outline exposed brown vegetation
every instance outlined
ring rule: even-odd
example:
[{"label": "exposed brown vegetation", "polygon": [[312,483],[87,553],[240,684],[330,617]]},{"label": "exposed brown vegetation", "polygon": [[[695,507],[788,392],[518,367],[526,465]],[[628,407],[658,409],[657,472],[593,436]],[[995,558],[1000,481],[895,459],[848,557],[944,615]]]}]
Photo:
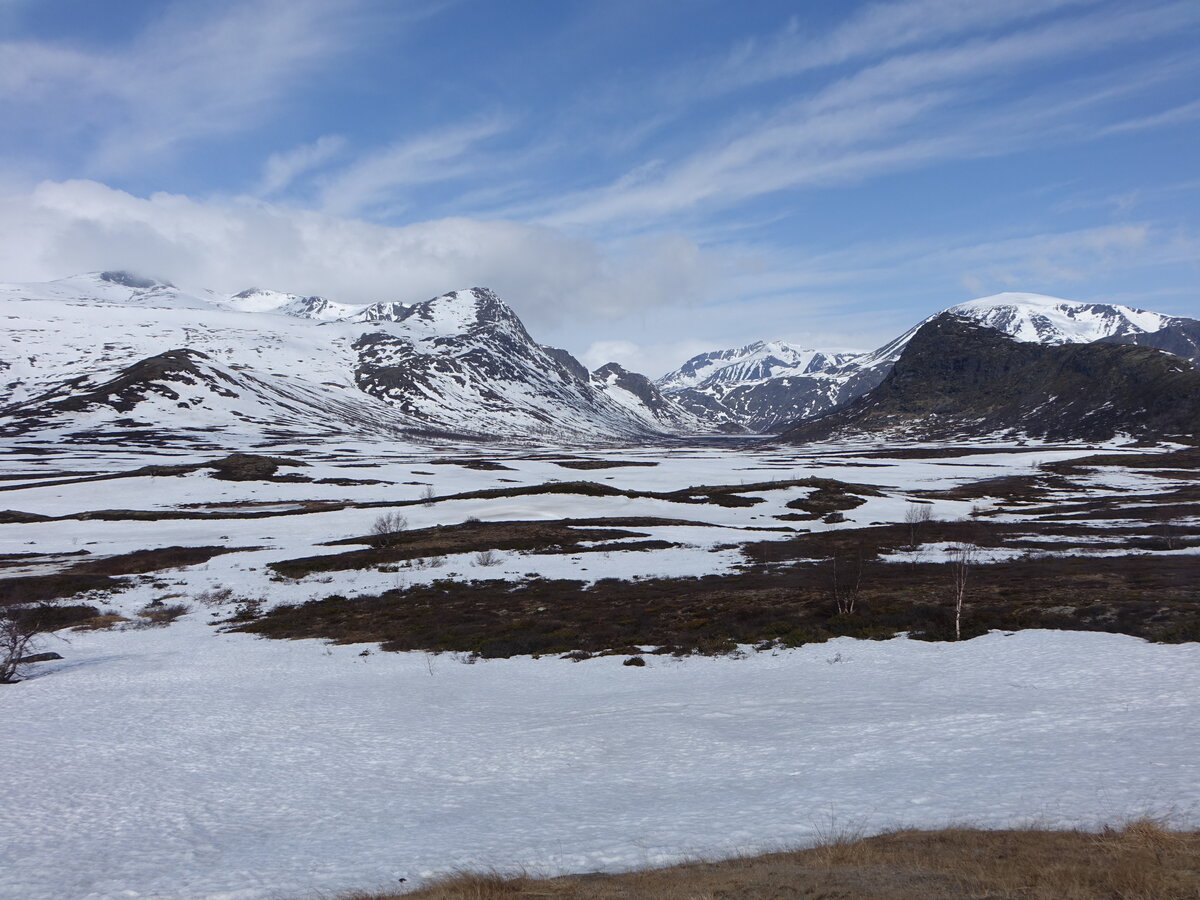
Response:
[{"label": "exposed brown vegetation", "polygon": [[73,626],[72,631],[89,631],[108,630],[131,620],[117,613],[106,613],[84,619]]},{"label": "exposed brown vegetation", "polygon": [[204,546],[194,547],[170,546],[161,548],[140,550],[79,563],[73,566],[70,571],[79,574],[94,574],[114,576],[145,573],[200,564],[222,554],[248,549],[222,546]]},{"label": "exposed brown vegetation", "polygon": [[138,611],[137,616],[148,626],[167,626],[189,612],[191,607],[184,603],[167,604],[160,601],[154,601]]},{"label": "exposed brown vegetation", "polygon": [[1190,447],[1168,452],[1155,452],[1142,454],[1122,453],[1099,454],[1044,464],[1040,467],[1048,471],[1066,474],[1074,474],[1091,468],[1116,466],[1137,469],[1178,469],[1187,471],[1200,469],[1200,447]]},{"label": "exposed brown vegetation", "polygon": [[[680,652],[724,653],[737,644],[798,645],[841,635],[883,639],[903,630],[918,638],[949,640],[955,636],[955,593],[948,565],[916,561],[910,564],[879,562],[876,553],[906,545],[905,526],[897,525],[799,535],[792,539],[747,545],[745,552],[755,564],[749,570],[732,574],[625,581],[605,578],[589,586],[579,581],[536,579],[516,584],[501,580],[465,582],[447,580],[350,600],[337,595],[296,606],[281,606],[241,628],[278,639],[320,637],[346,642],[381,641],[384,649],[476,652],[485,656],[612,650],[649,645]],[[1155,557],[1032,556],[1011,561],[976,566],[971,573],[971,600],[962,615],[961,634],[966,639],[990,630],[1038,627],[1121,632],[1164,641],[1200,640],[1200,558],[1193,556]],[[1007,527],[973,522],[930,522],[926,539],[991,545]],[[854,604],[844,602],[846,574],[854,573]],[[367,549],[333,558],[345,560],[379,552]]]},{"label": "exposed brown vegetation", "polygon": [[554,460],[555,464],[561,467],[576,470],[597,470],[624,467],[652,467],[657,466],[658,462],[648,461],[589,459],[574,459],[570,460]]},{"label": "exposed brown vegetation", "polygon": [[273,457],[247,453],[234,453],[225,457],[200,463],[149,465],[125,472],[104,474],[62,473],[57,477],[48,480],[12,485],[0,485],[0,491],[22,490],[32,487],[58,486],[137,477],[161,477],[185,475],[203,469],[213,470],[212,477],[222,480],[240,481],[255,480],[271,480],[280,466],[307,466],[307,463],[282,457]]},{"label": "exposed brown vegetation", "polygon": [[124,589],[128,584],[119,580],[116,576],[139,574],[203,563],[217,555],[248,549],[244,548],[215,546],[189,547],[172,546],[83,560],[58,573],[0,579],[0,607],[17,604],[42,603],[96,590],[112,591]]},{"label": "exposed brown vegetation", "polygon": [[[661,549],[672,545],[659,541],[652,545],[625,543],[613,546],[612,541],[648,537],[645,533],[625,530],[616,526],[627,520],[615,520],[612,527],[604,520],[509,521],[495,522],[468,521],[459,524],[388,533],[388,543],[380,544],[374,536],[341,540],[332,544],[374,543],[372,548],[282,561],[270,564],[270,568],[286,577],[298,578],[316,572],[352,570],[427,557],[498,550],[537,552],[596,552],[600,547],[581,548],[580,544],[587,542],[610,542],[603,549],[625,549],[640,550]],[[644,526],[676,523],[672,520],[647,519],[637,520]]]},{"label": "exposed brown vegetation", "polygon": [[860,840],[835,840],[810,849],[610,875],[592,874],[546,879],[490,873],[458,873],[406,894],[353,894],[343,900],[519,900],[526,898],[556,898],[562,900],[712,900],[802,898],[829,900],[1178,900],[1200,899],[1200,832],[1172,832],[1146,820],[1100,833],[1030,829],[995,831],[952,829],[940,831],[900,831]]}]

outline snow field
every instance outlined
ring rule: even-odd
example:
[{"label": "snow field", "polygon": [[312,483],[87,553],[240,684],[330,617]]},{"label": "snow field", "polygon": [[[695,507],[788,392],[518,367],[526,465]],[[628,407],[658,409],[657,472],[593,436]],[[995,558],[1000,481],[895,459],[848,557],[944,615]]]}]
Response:
[{"label": "snow field", "polygon": [[[483,520],[661,516],[703,523],[628,529],[685,546],[654,552],[499,554],[500,565],[482,567],[471,553],[448,556],[438,568],[366,569],[274,582],[268,562],[347,550],[320,542],[366,533],[382,509],[349,509],[253,519],[14,523],[0,525],[0,553],[90,551],[98,556],[173,545],[258,546],[195,566],[134,577],[134,588],[93,602],[129,615],[154,598],[180,593],[193,610],[168,628],[64,634],[45,643],[68,659],[36,666],[25,683],[0,690],[4,806],[20,812],[0,819],[0,898],[188,898],[254,900],[409,884],[456,867],[521,867],[547,873],[632,867],[802,843],[832,831],[955,824],[1095,826],[1149,813],[1200,825],[1200,645],[1154,645],[1120,635],[1028,631],[951,644],[837,641],[738,659],[648,657],[645,668],[623,667],[621,658],[464,661],[452,655],[386,654],[313,641],[275,642],[217,632],[197,594],[221,586],[270,604],[370,594],[438,579],[652,577],[734,571],[744,560],[739,549],[712,551],[718,545],[787,538],[790,532],[759,531],[807,488],[761,491],[763,503],[744,508],[565,495],[450,501],[400,508],[411,528]],[[201,474],[4,490],[0,507],[54,515],[103,508],[177,509],[199,503],[267,503],[279,511],[298,501],[418,499],[427,483],[440,494],[577,479],[651,491],[818,476],[876,485],[884,494],[847,513],[848,524],[788,523],[816,531],[903,520],[910,492],[1035,470],[1036,463],[1118,448],[1055,450],[1033,446],[1009,453],[922,460],[855,458],[855,448],[750,452],[722,448],[595,450],[579,456],[658,461],[658,466],[574,471],[534,457],[543,447],[488,453],[512,471],[482,471],[434,462],[467,450],[350,442],[333,449],[282,445],[259,451],[311,461],[307,477],[381,478],[390,484],[352,486],[218,481]],[[149,463],[198,461],[220,455],[61,449],[48,470],[42,456],[14,453],[0,460],[0,472],[127,470]],[[1170,489],[1171,479],[1107,468],[1081,478],[1088,498]],[[971,502],[938,500],[933,515],[948,519],[969,515]],[[948,548],[929,544],[919,550],[932,561]],[[1021,521],[1015,506],[998,520]]]},{"label": "snow field", "polygon": [[10,727],[0,730],[0,749],[6,760],[5,805],[21,814],[0,817],[0,896],[17,898],[273,898],[411,883],[455,867],[524,867],[536,872],[610,870],[803,843],[833,828],[871,831],[902,825],[937,827],[960,821],[995,827],[1021,823],[1091,827],[1149,813],[1196,826],[1200,817],[1200,647],[1155,645],[1118,635],[1028,631],[953,644],[837,641],[742,659],[649,657],[646,668],[623,667],[619,656],[577,663],[519,658],[466,665],[450,656],[372,653],[310,641],[276,642],[210,632],[194,614],[166,629],[71,635],[70,657],[0,696]]}]

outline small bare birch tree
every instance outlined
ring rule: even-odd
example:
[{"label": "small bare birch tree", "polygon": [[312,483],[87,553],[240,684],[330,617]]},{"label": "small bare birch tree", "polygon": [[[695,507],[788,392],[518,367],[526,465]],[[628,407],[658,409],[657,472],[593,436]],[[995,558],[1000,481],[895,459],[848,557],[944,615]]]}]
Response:
[{"label": "small bare birch tree", "polygon": [[838,614],[843,615],[852,614],[855,610],[860,592],[863,573],[863,561],[861,547],[853,556],[840,560],[836,557],[830,558],[833,597]]},{"label": "small bare birch tree", "polygon": [[910,501],[905,511],[904,522],[907,526],[909,539],[908,549],[913,552],[918,548],[919,536],[923,526],[932,520],[932,506],[927,503],[918,503]]},{"label": "small bare birch tree", "polygon": [[406,529],[408,524],[407,518],[395,511],[379,515],[371,526],[371,541],[378,547],[386,547],[395,544],[398,539],[398,534]]},{"label": "small bare birch tree", "polygon": [[962,613],[967,593],[969,574],[977,555],[977,547],[969,543],[961,543],[951,548],[950,553],[953,593],[955,608],[955,641],[961,640],[961,627]]},{"label": "small bare birch tree", "polygon": [[18,681],[18,668],[22,659],[32,647],[37,636],[40,632],[33,617],[19,616],[15,611],[0,615],[0,684],[14,683]]}]

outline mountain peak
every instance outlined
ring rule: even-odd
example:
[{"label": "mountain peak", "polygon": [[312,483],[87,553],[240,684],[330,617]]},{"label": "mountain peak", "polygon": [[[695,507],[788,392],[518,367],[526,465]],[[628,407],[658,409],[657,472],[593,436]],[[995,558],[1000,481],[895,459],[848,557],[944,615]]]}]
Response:
[{"label": "mountain peak", "polygon": [[96,273],[95,277],[102,281],[138,290],[147,290],[157,287],[174,287],[168,282],[163,282],[156,279],[149,278],[124,270],[109,270]]},{"label": "mountain peak", "polygon": [[524,334],[524,327],[512,309],[494,292],[487,288],[475,287],[469,289],[453,291],[398,310],[394,320],[428,332],[430,336],[464,334],[483,328],[500,327],[518,330]]},{"label": "mountain peak", "polygon": [[942,312],[967,316],[982,324],[999,330],[1021,341],[1044,343],[1085,343],[1115,336],[1158,331],[1166,324],[1167,316],[1123,305],[1070,300],[1036,293],[1009,292],[976,299],[952,306]]}]

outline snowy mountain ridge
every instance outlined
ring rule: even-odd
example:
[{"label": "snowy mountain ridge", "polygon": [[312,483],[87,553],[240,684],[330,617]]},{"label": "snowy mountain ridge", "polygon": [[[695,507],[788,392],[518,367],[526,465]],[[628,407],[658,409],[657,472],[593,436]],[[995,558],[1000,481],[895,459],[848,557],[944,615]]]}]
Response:
[{"label": "snowy mountain ridge", "polygon": [[393,303],[354,307],[321,298],[254,289],[230,296],[209,292],[191,295],[167,283],[119,272],[103,272],[45,283],[0,286],[0,304],[8,324],[0,348],[0,430],[11,435],[55,432],[64,435],[157,434],[226,435],[322,432],[479,436],[509,439],[629,440],[704,430],[704,423],[652,387],[651,408],[643,399],[644,391],[593,376],[568,353],[536,344],[516,315],[494,292],[483,288],[455,291],[418,304]]},{"label": "snowy mountain ridge", "polygon": [[[12,435],[47,431],[68,434],[272,434],[296,432],[449,435],[525,440],[642,440],[676,434],[774,432],[841,406],[880,385],[923,322],[871,353],[821,351],[772,340],[698,355],[656,382],[611,363],[591,373],[568,352],[536,343],[512,308],[486,287],[454,291],[420,303],[384,301],[357,307],[325,298],[253,288],[229,295],[211,291],[186,292],[166,281],[113,270],[34,284],[0,285],[0,304],[7,326],[0,341],[0,431]],[[1200,322],[1118,305],[1080,302],[1034,294],[1008,293],[972,300],[947,310],[1022,341],[1051,344],[1105,341],[1148,345],[1200,363]]]},{"label": "snowy mountain ridge", "polygon": [[808,349],[783,341],[759,341],[740,348],[706,352],[691,358],[680,367],[658,380],[659,387],[668,392],[691,388],[758,381],[783,375],[808,374],[825,370],[854,358],[857,354],[841,352],[828,352]]}]

